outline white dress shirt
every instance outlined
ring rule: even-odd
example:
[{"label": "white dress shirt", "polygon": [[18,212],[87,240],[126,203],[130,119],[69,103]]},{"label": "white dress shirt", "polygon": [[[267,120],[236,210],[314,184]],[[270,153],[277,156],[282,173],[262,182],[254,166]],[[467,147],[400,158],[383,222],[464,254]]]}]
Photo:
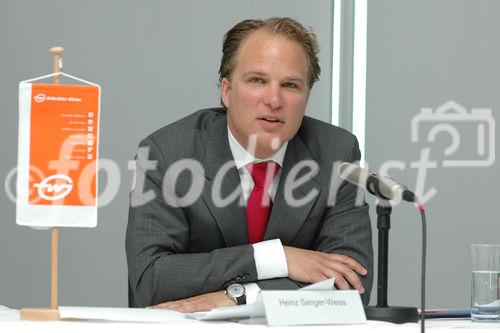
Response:
[{"label": "white dress shirt", "polygon": [[[284,277],[288,277],[288,269],[285,255],[283,247],[279,239],[274,239],[253,244],[255,261],[258,279],[260,280]],[[284,143],[282,147],[274,154],[268,158],[264,159],[258,159],[249,152],[236,140],[228,126],[228,138],[230,147],[240,178],[243,197],[246,205],[246,203],[254,186],[254,183],[251,175],[245,166],[251,163],[257,163],[267,161],[273,161],[277,163],[282,167],[288,142]],[[254,303],[260,289],[256,283],[245,283],[247,303]],[[268,190],[269,195],[273,201],[275,196],[281,174],[281,167]]]}]

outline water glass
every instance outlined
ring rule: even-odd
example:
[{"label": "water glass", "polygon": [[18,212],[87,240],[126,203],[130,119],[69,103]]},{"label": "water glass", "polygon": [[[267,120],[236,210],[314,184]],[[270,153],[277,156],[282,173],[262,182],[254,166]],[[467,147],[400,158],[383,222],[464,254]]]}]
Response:
[{"label": "water glass", "polygon": [[484,244],[473,244],[471,247],[472,269],[471,316],[472,321],[491,322],[500,322],[500,245]]}]

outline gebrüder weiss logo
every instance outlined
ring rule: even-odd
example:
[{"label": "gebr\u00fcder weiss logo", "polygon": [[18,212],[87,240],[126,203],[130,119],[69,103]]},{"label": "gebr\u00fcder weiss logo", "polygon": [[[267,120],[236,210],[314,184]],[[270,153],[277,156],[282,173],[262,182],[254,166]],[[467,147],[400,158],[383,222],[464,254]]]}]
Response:
[{"label": "gebr\u00fcder weiss logo", "polygon": [[63,198],[69,194],[73,188],[73,180],[69,176],[62,174],[56,174],[47,177],[39,183],[33,185],[33,187],[37,188],[39,197],[46,200],[53,201],[58,200]]},{"label": "gebr\u00fcder weiss logo", "polygon": [[42,93],[40,93],[35,96],[34,97],[35,102],[40,103],[44,102],[46,99],[46,95]]}]

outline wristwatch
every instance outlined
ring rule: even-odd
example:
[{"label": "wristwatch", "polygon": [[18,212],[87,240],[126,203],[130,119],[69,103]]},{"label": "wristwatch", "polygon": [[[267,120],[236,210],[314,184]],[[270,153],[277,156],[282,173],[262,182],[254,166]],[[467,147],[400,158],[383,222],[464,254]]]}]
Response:
[{"label": "wristwatch", "polygon": [[233,283],[231,284],[230,284],[226,287],[225,292],[226,296],[236,303],[237,305],[241,305],[246,304],[246,292],[245,287],[241,284],[237,283]]}]

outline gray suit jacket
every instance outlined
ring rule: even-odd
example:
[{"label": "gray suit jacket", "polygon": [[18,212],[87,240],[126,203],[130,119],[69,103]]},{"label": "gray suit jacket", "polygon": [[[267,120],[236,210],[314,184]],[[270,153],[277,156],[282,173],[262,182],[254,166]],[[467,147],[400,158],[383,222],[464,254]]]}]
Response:
[{"label": "gray suit jacket", "polygon": [[[225,109],[216,108],[198,111],[153,133],[140,143],[140,147],[149,147],[149,160],[157,161],[156,168],[151,169],[140,155],[137,159],[136,186],[130,195],[131,202],[149,201],[135,207],[131,203],[126,238],[126,249],[129,274],[129,306],[142,307],[222,289],[225,282],[234,280],[244,283],[257,282],[261,289],[294,289],[303,285],[287,278],[258,281],[252,246],[247,239],[245,209],[236,199],[227,207],[217,207],[211,192],[216,174],[225,163],[233,161],[228,141]],[[373,261],[371,228],[367,204],[355,205],[355,198],[363,193],[353,185],[343,182],[336,192],[335,205],[328,204],[331,183],[340,184],[337,174],[332,175],[334,162],[359,160],[360,156],[356,138],[345,130],[305,116],[297,135],[288,143],[281,176],[264,240],[279,238],[283,245],[332,253],[346,254],[361,263],[370,272],[362,280],[366,291],[363,298],[367,304],[372,285]],[[180,198],[187,193],[195,176],[184,170],[174,182],[163,179],[172,163],[187,158],[200,162],[203,167],[204,184],[200,196],[189,206],[181,207],[165,202],[163,194],[168,186]],[[314,160],[319,166],[319,172],[293,191],[295,199],[303,197],[313,190],[319,192],[302,207],[290,207],[284,199],[284,183],[292,167],[303,160]],[[221,189],[223,199],[240,187],[240,180],[234,161],[222,180]],[[149,200],[152,193],[155,199]]]}]

